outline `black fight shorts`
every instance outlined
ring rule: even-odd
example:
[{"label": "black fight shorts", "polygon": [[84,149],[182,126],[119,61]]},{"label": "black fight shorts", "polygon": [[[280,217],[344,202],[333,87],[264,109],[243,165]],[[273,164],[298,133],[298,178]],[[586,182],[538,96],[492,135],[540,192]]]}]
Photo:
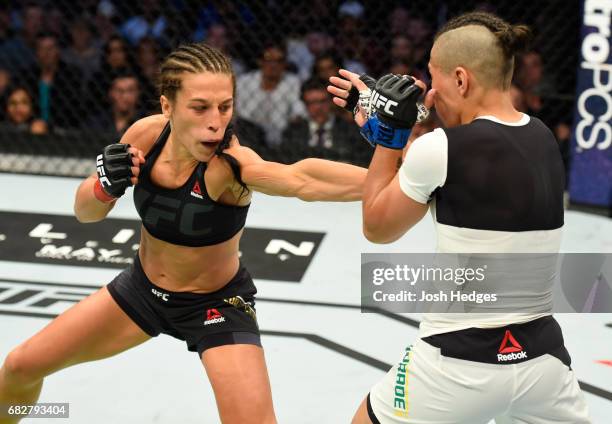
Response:
[{"label": "black fight shorts", "polygon": [[204,350],[214,347],[232,344],[250,344],[261,346],[259,330],[254,309],[256,288],[247,270],[241,266],[237,273],[228,284],[215,292],[205,294],[186,292],[174,292],[163,289],[155,285],[146,277],[137,254],[133,264],[116,277],[107,287],[112,297],[125,313],[144,331],[152,337],[164,333],[186,342],[189,351],[197,352],[200,356]]}]

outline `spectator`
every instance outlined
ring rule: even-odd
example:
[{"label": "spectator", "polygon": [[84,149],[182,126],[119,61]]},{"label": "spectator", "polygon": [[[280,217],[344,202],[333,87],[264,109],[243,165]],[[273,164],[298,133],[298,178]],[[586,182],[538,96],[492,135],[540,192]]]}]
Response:
[{"label": "spectator", "polygon": [[400,34],[393,37],[391,41],[390,56],[391,64],[394,64],[400,62],[408,64],[414,64],[414,47],[412,41],[405,35]]},{"label": "spectator", "polygon": [[105,46],[104,51],[104,61],[102,65],[102,71],[106,73],[112,72],[114,70],[121,69],[129,67],[133,67],[133,59],[124,40],[121,36],[114,35]]},{"label": "spectator", "polygon": [[389,30],[391,37],[399,35],[404,35],[407,27],[408,27],[410,18],[410,13],[405,7],[399,6],[392,10],[388,17]]},{"label": "spectator", "polygon": [[342,119],[338,119],[332,111],[333,105],[332,100],[326,89],[327,85],[325,81],[314,78],[303,83],[301,90],[301,95],[307,111],[307,117],[291,123],[283,132],[281,151],[284,161],[291,162],[307,157],[324,157],[336,160],[349,160],[355,156],[355,151],[370,151],[365,142],[362,141],[356,126]]},{"label": "spectator", "polygon": [[97,7],[94,19],[95,31],[96,36],[95,45],[99,48],[103,48],[103,46],[107,45],[113,36],[117,35],[117,29],[116,25],[117,21],[116,10],[114,4],[109,0],[101,0]]},{"label": "spectator", "polygon": [[43,26],[43,8],[34,2],[30,2],[25,5],[22,11],[22,26],[19,34],[5,41],[0,47],[0,63],[4,66],[12,73],[31,67],[36,63],[36,52],[37,34]]},{"label": "spectator", "polygon": [[85,129],[89,131],[102,132],[111,135],[114,140],[118,140],[129,127],[136,121],[145,115],[139,107],[139,97],[140,93],[138,76],[134,73],[126,69],[127,70],[117,71],[111,78],[110,87],[108,91],[108,98],[110,105],[110,110],[103,112],[96,116],[92,117],[86,121]]},{"label": "spectator", "polygon": [[359,2],[354,0],[350,0],[341,4],[338,11],[339,19],[339,30],[336,41],[337,49],[344,62],[344,66],[350,71],[359,74],[366,73],[366,68],[363,62],[363,55],[366,48],[366,39],[361,35],[360,31],[363,26],[362,19],[364,11],[364,6]]},{"label": "spectator", "polygon": [[[323,28],[330,28],[335,24],[336,14],[336,10],[333,5],[329,0],[310,0],[307,2],[280,2],[282,8],[279,13],[285,18],[284,21],[289,27],[290,37],[297,36],[302,30],[311,31],[308,33],[322,33]],[[315,56],[333,46],[329,46],[317,52],[311,52]],[[305,64],[306,70],[311,67],[313,63]],[[293,61],[291,56],[288,58],[299,67],[298,63]],[[287,51],[291,52],[290,47]],[[327,38],[330,36],[326,34]]]},{"label": "spectator", "polygon": [[427,69],[428,57],[432,41],[432,29],[424,19],[416,17],[409,18],[409,21],[405,33],[409,40],[413,45],[413,53],[411,62],[419,71],[423,72]]},{"label": "spectator", "polygon": [[225,23],[231,22],[233,30],[244,36],[245,31],[248,31],[256,19],[252,10],[243,2],[235,2],[224,0],[210,0],[206,2],[202,2],[204,5],[195,10],[190,8],[186,11],[192,14],[196,20],[195,25],[195,29],[191,35],[192,40],[196,42],[204,41],[208,36],[208,32],[213,25],[218,24],[223,25]]},{"label": "spectator", "polygon": [[296,76],[286,72],[286,52],[284,46],[273,42],[265,45],[259,60],[260,69],[243,75],[237,82],[237,93],[238,101],[237,112],[241,117],[252,121],[263,127],[266,133],[267,144],[272,147],[278,146],[281,140],[281,133],[291,119],[304,114],[303,106],[299,98],[299,80]]},{"label": "spectator", "polygon": [[539,118],[551,128],[558,142],[566,170],[566,186],[568,180],[570,161],[571,115],[571,111],[564,111],[550,96],[555,92],[554,83],[544,74],[544,66],[541,54],[537,50],[532,50],[519,57],[515,81],[522,92],[525,112]]},{"label": "spectator", "polygon": [[61,8],[57,5],[51,4],[45,11],[45,31],[54,35],[58,41],[59,45],[65,45],[67,37],[66,36],[68,28],[65,21],[66,18]]},{"label": "spectator", "polygon": [[136,64],[140,74],[140,84],[141,102],[144,109],[148,114],[160,112],[159,98],[156,87],[158,74],[160,64],[160,48],[156,40],[150,37],[143,37],[140,41],[137,47],[136,56]]},{"label": "spectator", "polygon": [[[317,78],[323,81],[329,81],[329,77],[338,75],[339,69],[344,67],[341,59],[339,55],[333,51],[329,51],[322,54],[316,58],[311,72],[312,78]],[[353,123],[353,114],[339,107],[335,107],[331,109],[337,117],[349,122]]]},{"label": "spectator", "polygon": [[29,92],[33,94],[34,102],[37,106],[40,118],[55,129],[77,127],[82,114],[77,108],[81,104],[82,96],[81,86],[82,76],[78,69],[68,65],[60,59],[60,50],[56,36],[49,33],[40,33],[37,39],[36,50],[37,63],[30,68],[22,71],[18,74],[26,85]]},{"label": "spectator", "polygon": [[208,29],[205,43],[220,50],[230,58],[233,70],[235,75],[238,76],[242,75],[245,71],[245,66],[243,62],[235,57],[232,53],[231,43],[227,33],[227,27],[222,24],[212,24]]},{"label": "spectator", "polygon": [[137,45],[142,37],[149,36],[155,39],[159,42],[165,45],[166,43],[165,33],[167,29],[167,19],[161,12],[161,8],[159,0],[141,0],[141,4],[142,14],[128,19],[121,27],[121,33],[129,42],[133,46]]},{"label": "spectator", "polygon": [[5,1],[0,4],[0,44],[11,38],[13,36],[12,32],[11,21],[11,12],[9,6]]},{"label": "spectator", "polygon": [[519,58],[515,81],[518,87],[522,90],[526,107],[527,113],[536,116],[546,123],[553,131],[559,141],[568,140],[568,136],[571,119],[571,111],[563,110],[551,96],[556,92],[554,83],[551,79],[547,78],[544,72],[544,67],[541,55],[538,51],[533,50],[524,54]]},{"label": "spectator", "polygon": [[22,132],[28,132],[34,134],[43,134],[47,133],[48,126],[43,120],[35,118],[33,107],[32,96],[24,86],[16,86],[7,88],[7,100],[4,108],[5,118],[2,127],[3,129],[16,130]]},{"label": "spectator", "polygon": [[302,81],[311,77],[315,58],[325,54],[331,50],[334,46],[334,40],[326,31],[309,31],[303,39],[295,39],[291,41],[288,50],[288,60],[296,66],[298,75]]},{"label": "spectator", "polygon": [[95,72],[87,84],[88,87],[87,108],[92,116],[97,116],[109,106],[105,101],[110,84],[110,78],[114,73],[128,69],[134,71],[135,67],[134,62],[126,43],[121,36],[115,35],[110,38],[108,42],[104,47],[104,55],[99,70]]},{"label": "spectator", "polygon": [[542,58],[539,52],[532,50],[520,56],[515,79],[517,85],[524,93],[526,103],[529,113],[537,115],[540,113],[544,106],[542,97],[553,92],[553,86],[548,80],[544,78],[544,68]]},{"label": "spectator", "polygon": [[62,57],[63,61],[68,64],[78,68],[81,72],[85,82],[90,80],[92,76],[98,69],[100,65],[100,60],[101,52],[94,44],[92,28],[90,23],[82,17],[77,17],[70,25],[70,33],[71,41],[70,46],[63,50]]},{"label": "spectator", "polygon": [[510,85],[510,92],[512,101],[514,108],[521,112],[526,113],[528,112],[528,109],[525,100],[524,92],[514,84]]},{"label": "spectator", "polygon": [[343,67],[342,58],[334,52],[328,51],[316,57],[316,58],[313,64],[312,70],[310,73],[312,77],[315,77],[321,80],[326,81],[332,76],[338,75],[339,69]]}]

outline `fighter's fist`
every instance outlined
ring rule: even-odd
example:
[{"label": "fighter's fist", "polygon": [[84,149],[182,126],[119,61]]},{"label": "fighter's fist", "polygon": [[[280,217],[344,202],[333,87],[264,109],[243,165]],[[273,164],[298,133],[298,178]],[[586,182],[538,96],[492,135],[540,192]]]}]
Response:
[{"label": "fighter's fist", "polygon": [[[124,194],[127,187],[137,183],[137,179],[139,174],[140,166],[144,161],[144,156],[142,151],[132,147],[128,144],[117,143],[106,146],[96,159],[96,167],[98,178],[96,196],[103,201],[109,201],[120,197]],[[103,193],[98,192],[101,189]],[[107,194],[106,198],[103,194]]]},{"label": "fighter's fist", "polygon": [[417,85],[414,78],[407,76],[400,76],[392,74],[387,74],[379,79],[373,92],[371,101],[381,121],[395,128],[411,128],[417,121],[419,110],[417,102],[423,92],[422,88]]}]

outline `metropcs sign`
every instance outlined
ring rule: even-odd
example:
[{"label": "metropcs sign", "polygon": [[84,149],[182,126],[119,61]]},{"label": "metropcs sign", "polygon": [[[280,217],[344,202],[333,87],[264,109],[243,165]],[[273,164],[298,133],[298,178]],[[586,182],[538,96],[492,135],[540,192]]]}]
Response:
[{"label": "metropcs sign", "polygon": [[[612,98],[610,94],[612,87],[612,64],[608,63],[610,52],[610,38],[611,32],[610,23],[612,8],[612,0],[586,0],[584,6],[583,24],[589,32],[582,40],[581,50],[583,59],[580,68],[592,73],[590,87],[582,92],[578,98],[577,107],[580,118],[575,131],[576,141],[579,147],[586,150],[594,148],[601,150],[609,149],[612,144],[612,129],[610,121],[612,117]],[[588,103],[594,103],[598,98],[604,101],[606,107],[589,111]]]},{"label": "metropcs sign", "polygon": [[569,186],[570,199],[574,202],[612,208],[612,58],[610,44],[611,30],[612,0],[584,0],[581,33],[581,56],[577,74],[576,98],[572,136],[571,160]]}]

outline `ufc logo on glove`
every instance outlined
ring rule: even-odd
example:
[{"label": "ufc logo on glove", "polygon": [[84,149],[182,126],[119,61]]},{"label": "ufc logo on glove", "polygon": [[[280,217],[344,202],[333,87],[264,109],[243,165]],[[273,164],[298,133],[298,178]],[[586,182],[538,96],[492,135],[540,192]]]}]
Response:
[{"label": "ufc logo on glove", "polygon": [[372,103],[377,110],[385,110],[383,111],[392,116],[395,114],[390,108],[397,106],[398,102],[389,99],[381,94],[374,89],[372,92]]},{"label": "ufc logo on glove", "polygon": [[101,154],[97,156],[96,164],[98,175],[98,177],[102,186],[107,185],[105,186],[110,186],[111,184],[109,180],[106,176],[105,169],[104,170],[103,155]]}]

